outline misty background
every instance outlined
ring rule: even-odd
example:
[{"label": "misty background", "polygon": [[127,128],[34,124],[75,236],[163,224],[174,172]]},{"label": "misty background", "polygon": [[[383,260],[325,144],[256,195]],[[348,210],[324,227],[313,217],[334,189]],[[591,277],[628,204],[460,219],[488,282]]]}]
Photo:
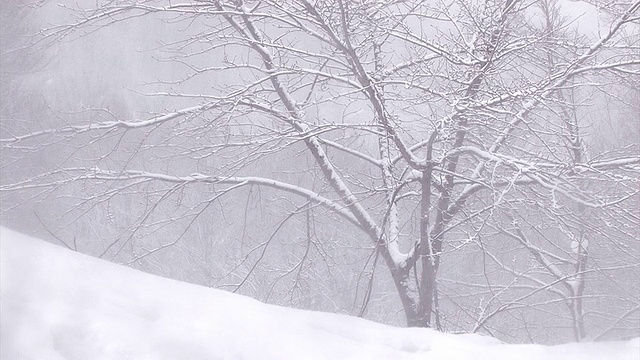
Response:
[{"label": "misty background", "polygon": [[640,12],[638,2],[560,1],[227,1],[43,1],[36,3],[2,0],[0,26],[2,44],[0,97],[2,151],[1,155],[0,206],[3,225],[85,253],[161,276],[240,293],[272,304],[354,315],[389,324],[434,327],[446,332],[485,332],[507,342],[563,343],[569,341],[618,339],[640,336],[639,150],[640,124]]}]

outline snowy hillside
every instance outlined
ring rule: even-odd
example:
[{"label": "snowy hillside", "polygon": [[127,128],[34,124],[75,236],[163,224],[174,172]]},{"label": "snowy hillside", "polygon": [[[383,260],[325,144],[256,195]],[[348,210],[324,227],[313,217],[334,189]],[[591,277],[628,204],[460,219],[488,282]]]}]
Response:
[{"label": "snowy hillside", "polygon": [[640,359],[640,339],[615,343],[572,344],[550,347],[534,345],[506,345],[484,336],[443,334],[427,329],[395,328],[348,316],[298,310],[268,305],[243,296],[157,277],[76,253],[0,227],[1,249],[1,358],[5,360],[21,359],[25,360],[92,359],[134,360],[177,359],[183,360],[244,359],[458,359],[542,359],[546,360],[591,359]]}]

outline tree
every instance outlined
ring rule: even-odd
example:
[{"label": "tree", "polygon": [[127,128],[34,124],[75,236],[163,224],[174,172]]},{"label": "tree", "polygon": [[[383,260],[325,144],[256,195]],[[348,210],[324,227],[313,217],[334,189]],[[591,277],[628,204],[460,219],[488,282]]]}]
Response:
[{"label": "tree", "polygon": [[[2,3],[0,11],[0,120],[2,124],[0,128],[0,137],[10,136],[14,134],[24,132],[28,127],[29,120],[42,112],[45,107],[39,90],[40,84],[35,85],[32,80],[32,76],[43,70],[49,58],[38,42],[39,38],[37,34],[40,25],[38,19],[33,17],[41,4],[37,1],[19,1],[7,0]],[[8,154],[3,152],[0,170],[3,181],[9,181],[16,180],[27,175],[25,171],[15,177],[11,174],[6,172],[12,162]],[[8,203],[14,203],[21,200],[13,197]],[[7,219],[6,213],[2,213],[3,222]]]},{"label": "tree", "polygon": [[[373,264],[382,259],[393,280],[408,326],[439,326],[442,318],[439,283],[442,265],[449,253],[477,244],[484,256],[493,258],[498,269],[512,279],[533,282],[533,289],[502,304],[503,289],[475,317],[478,330],[497,314],[518,309],[546,289],[558,292],[569,307],[577,339],[584,338],[582,299],[592,244],[587,254],[587,231],[599,231],[603,248],[622,246],[607,229],[589,228],[588,219],[612,219],[627,227],[637,227],[637,181],[640,162],[636,147],[621,147],[587,155],[583,141],[589,129],[578,120],[582,111],[599,105],[584,104],[593,88],[607,101],[616,101],[620,91],[610,79],[623,73],[637,92],[640,60],[637,38],[629,37],[637,28],[639,1],[616,6],[597,40],[574,35],[554,12],[554,2],[522,1],[314,1],[290,1],[198,1],[171,4],[160,1],[105,2],[92,9],[75,8],[79,21],[50,29],[49,37],[71,36],[86,29],[118,26],[129,19],[148,17],[180,26],[180,39],[162,44],[168,59],[184,66],[184,73],[171,80],[161,78],[146,95],[166,99],[163,109],[144,119],[121,118],[92,122],[78,122],[2,138],[3,150],[19,152],[28,146],[43,150],[42,142],[72,144],[75,158],[37,176],[2,184],[2,192],[25,191],[31,188],[56,189],[79,181],[97,187],[71,207],[107,205],[115,198],[140,193],[146,204],[138,209],[126,235],[115,239],[105,252],[121,249],[137,234],[168,226],[179,228],[172,237],[152,248],[132,250],[131,263],[178,242],[197,220],[224,197],[261,189],[269,194],[286,194],[284,201],[270,204],[286,213],[273,235],[292,218],[315,212],[357,228],[373,247]],[[510,266],[489,250],[496,241],[518,246],[521,259],[531,256],[546,273],[532,275]],[[549,233],[567,237],[563,240],[550,240],[544,246],[536,245],[531,236],[548,240]],[[264,254],[274,235],[252,250]],[[249,268],[240,286],[250,277],[262,255]],[[637,268],[638,258],[634,249],[628,269]],[[625,232],[625,241],[638,242],[633,234]],[[179,209],[164,217],[173,202]],[[488,290],[496,280],[486,274]],[[569,252],[573,240],[576,253]]]}]

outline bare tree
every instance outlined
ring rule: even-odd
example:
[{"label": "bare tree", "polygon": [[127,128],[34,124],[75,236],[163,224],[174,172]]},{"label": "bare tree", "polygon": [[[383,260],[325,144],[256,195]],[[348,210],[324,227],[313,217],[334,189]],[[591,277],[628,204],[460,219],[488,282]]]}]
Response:
[{"label": "bare tree", "polygon": [[[622,75],[636,92],[639,74],[638,32],[639,1],[610,8],[598,38],[577,35],[556,13],[558,5],[551,1],[297,1],[195,1],[183,3],[156,1],[105,2],[92,9],[77,8],[78,21],[48,30],[49,38],[62,38],[148,16],[180,29],[179,39],[163,42],[164,60],[181,65],[184,73],[172,79],[159,79],[145,95],[164,99],[164,104],[147,118],[123,118],[103,109],[93,110],[113,118],[87,122],[76,116],[72,123],[3,137],[3,151],[19,153],[66,146],[74,151],[52,170],[18,181],[2,182],[2,193],[38,191],[37,196],[51,194],[69,184],[85,183],[88,193],[70,201],[67,214],[100,205],[107,210],[116,198],[139,196],[144,205],[132,209],[128,225],[101,253],[117,255],[140,233],[150,234],[171,227],[170,237],[151,247],[131,248],[130,264],[175,244],[213,208],[239,217],[243,206],[223,199],[232,195],[250,197],[258,189],[274,200],[262,205],[284,215],[271,234],[250,250],[230,274],[245,266],[236,286],[244,286],[264,257],[276,234],[297,218],[306,230],[304,250],[325,242],[312,229],[312,214],[357,228],[370,244],[370,264],[380,258],[388,269],[409,326],[442,326],[442,321],[454,322],[439,305],[448,292],[437,287],[446,257],[471,248],[485,260],[484,287],[492,296],[473,317],[473,329],[492,331],[487,323],[499,314],[540,306],[539,294],[556,294],[568,307],[576,339],[585,338],[584,317],[585,282],[590,272],[607,272],[597,262],[616,255],[617,248],[632,247],[625,264],[610,271],[637,271],[637,209],[640,160],[635,146],[622,146],[590,154],[585,151],[585,137],[596,139],[579,117],[599,104],[588,104],[594,90],[601,99],[626,106],[614,79]],[[496,243],[514,247],[520,262],[530,256],[535,263],[506,264]],[[309,257],[306,250],[282,276],[298,273]],[[499,280],[487,271],[486,261],[501,274]],[[459,307],[471,314],[473,302]],[[491,288],[508,278],[512,283]],[[602,254],[594,254],[595,242]],[[518,289],[516,281],[528,282]]]}]

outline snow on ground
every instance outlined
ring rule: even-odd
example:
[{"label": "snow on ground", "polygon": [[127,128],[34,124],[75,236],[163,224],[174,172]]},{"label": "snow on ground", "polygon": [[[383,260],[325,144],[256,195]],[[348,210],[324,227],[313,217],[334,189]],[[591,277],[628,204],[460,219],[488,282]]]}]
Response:
[{"label": "snow on ground", "polygon": [[349,316],[291,309],[265,304],[244,296],[158,277],[70,251],[61,247],[1,227],[0,232],[0,291],[0,358],[7,360],[129,360],[306,359],[359,359],[518,360],[536,359],[545,360],[607,360],[640,359],[640,339],[622,342],[571,344],[550,347],[537,345],[507,345],[485,336],[444,334],[428,329],[396,328]]}]

